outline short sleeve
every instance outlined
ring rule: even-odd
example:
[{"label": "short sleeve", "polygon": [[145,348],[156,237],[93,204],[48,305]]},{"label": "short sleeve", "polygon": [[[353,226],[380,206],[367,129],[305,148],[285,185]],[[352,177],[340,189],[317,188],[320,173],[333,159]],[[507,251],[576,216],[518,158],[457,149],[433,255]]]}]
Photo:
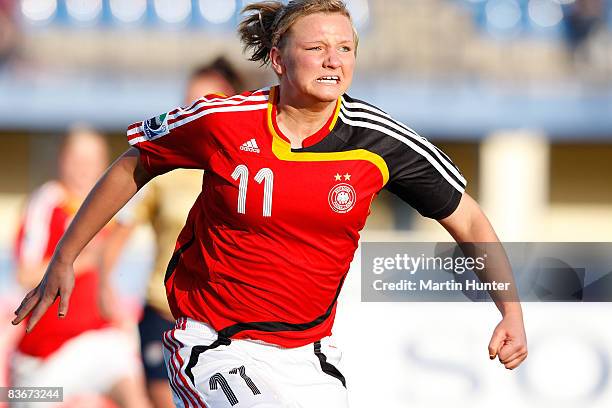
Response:
[{"label": "short sleeve", "polygon": [[216,149],[211,130],[207,126],[206,114],[211,110],[206,98],[202,98],[187,108],[178,108],[141,122],[136,122],[128,127],[127,135],[130,145],[139,149],[141,161],[148,172],[153,175],[159,175],[177,168],[207,169],[209,159]]},{"label": "short sleeve", "polygon": [[423,216],[439,220],[451,215],[458,206],[466,186],[466,180],[448,156],[423,137],[417,136],[406,140],[395,147],[386,160],[390,163],[390,179],[386,188],[417,210]]},{"label": "short sleeve", "polygon": [[48,182],[33,193],[27,204],[17,236],[15,240],[14,255],[17,262],[33,265],[46,261],[51,257],[56,246],[64,232],[69,220],[67,214],[62,209],[62,203],[64,199],[64,193],[61,187],[55,182]]}]

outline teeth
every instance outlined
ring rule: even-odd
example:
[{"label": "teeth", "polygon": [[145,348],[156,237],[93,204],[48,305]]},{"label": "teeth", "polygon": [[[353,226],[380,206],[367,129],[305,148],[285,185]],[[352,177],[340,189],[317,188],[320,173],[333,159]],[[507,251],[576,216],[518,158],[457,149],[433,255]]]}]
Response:
[{"label": "teeth", "polygon": [[327,76],[317,79],[318,82],[326,82],[324,83],[334,82],[334,83],[339,81],[339,77],[337,76]]}]

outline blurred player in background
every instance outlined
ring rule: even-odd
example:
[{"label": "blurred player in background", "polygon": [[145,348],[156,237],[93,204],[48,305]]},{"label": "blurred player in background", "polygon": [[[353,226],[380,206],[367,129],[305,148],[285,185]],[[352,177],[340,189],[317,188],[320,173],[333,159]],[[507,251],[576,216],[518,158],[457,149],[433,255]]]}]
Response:
[{"label": "blurred player in background", "polygon": [[13,0],[0,0],[0,67],[12,57],[15,53],[19,36],[19,32],[15,20],[15,14],[16,2]]},{"label": "blurred player in background", "polygon": [[[117,247],[108,241],[114,224],[110,223],[86,247],[74,264],[75,277],[72,295],[72,313],[59,320],[57,318],[57,304],[42,317],[38,326],[21,338],[12,362],[12,386],[64,386],[64,401],[91,395],[107,395],[123,407],[147,407],[137,349],[133,337],[113,326],[112,322],[102,317],[96,303],[100,268],[112,266],[117,258]],[[29,290],[39,282],[62,235],[89,191],[108,165],[108,149],[105,141],[101,135],[85,127],[74,127],[63,141],[59,156],[59,177],[42,185],[30,197],[19,230],[15,248],[15,263],[17,267],[17,279],[21,286]]]},{"label": "blurred player in background", "polygon": [[[150,182],[142,192],[142,198],[131,205],[134,211],[122,211],[119,215],[122,222],[119,227],[129,233],[130,225],[142,222],[149,223],[154,231],[156,249],[154,265],[147,285],[146,302],[142,319],[139,325],[141,341],[141,350],[145,371],[149,396],[154,406],[161,408],[174,406],[163,356],[162,333],[174,327],[175,320],[170,311],[164,286],[164,276],[179,234],[184,225],[188,213],[202,188],[202,170],[181,169],[156,178]],[[211,94],[232,95],[242,88],[242,82],[234,69],[225,58],[221,57],[211,63],[195,69],[190,76],[186,87],[185,104],[190,104],[202,96]],[[107,297],[102,303],[102,309],[110,312],[113,306],[109,301],[113,297]],[[111,287],[110,280],[106,279],[104,287]]]}]

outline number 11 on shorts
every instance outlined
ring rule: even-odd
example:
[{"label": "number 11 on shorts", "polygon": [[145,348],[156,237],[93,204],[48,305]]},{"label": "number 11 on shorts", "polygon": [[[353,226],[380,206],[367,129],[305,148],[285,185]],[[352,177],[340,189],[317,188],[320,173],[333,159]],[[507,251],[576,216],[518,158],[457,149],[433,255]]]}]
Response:
[{"label": "number 11 on shorts", "polygon": [[[235,394],[229,385],[225,377],[220,373],[216,373],[210,378],[209,383],[210,389],[214,391],[220,388],[232,406],[236,405],[239,401]],[[229,375],[235,374],[239,374],[251,391],[253,395],[261,395],[260,391],[252,380],[247,374],[244,366],[240,366],[229,371]]]}]

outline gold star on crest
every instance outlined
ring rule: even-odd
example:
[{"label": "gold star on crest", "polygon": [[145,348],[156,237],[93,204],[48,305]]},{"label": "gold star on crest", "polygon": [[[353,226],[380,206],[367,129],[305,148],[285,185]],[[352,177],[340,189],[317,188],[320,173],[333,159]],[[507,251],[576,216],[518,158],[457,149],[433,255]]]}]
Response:
[{"label": "gold star on crest", "polygon": [[335,181],[341,181],[341,176],[338,172],[334,177],[335,177]]},{"label": "gold star on crest", "polygon": [[347,173],[344,176],[344,180],[346,181],[350,181],[351,177],[351,175]]}]

